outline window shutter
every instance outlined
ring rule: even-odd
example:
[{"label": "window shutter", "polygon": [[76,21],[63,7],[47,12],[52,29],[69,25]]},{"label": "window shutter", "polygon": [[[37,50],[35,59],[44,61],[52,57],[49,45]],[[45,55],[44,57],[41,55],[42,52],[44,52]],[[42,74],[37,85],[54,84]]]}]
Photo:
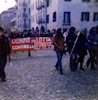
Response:
[{"label": "window shutter", "polygon": [[93,16],[93,21],[95,21],[95,12]]},{"label": "window shutter", "polygon": [[81,14],[81,21],[83,21],[83,11]]},{"label": "window shutter", "polygon": [[70,24],[70,11],[68,14],[68,21]]},{"label": "window shutter", "polygon": [[87,21],[89,21],[89,11],[87,14]]},{"label": "window shutter", "polygon": [[64,11],[64,16],[63,23],[65,23],[65,13]]}]

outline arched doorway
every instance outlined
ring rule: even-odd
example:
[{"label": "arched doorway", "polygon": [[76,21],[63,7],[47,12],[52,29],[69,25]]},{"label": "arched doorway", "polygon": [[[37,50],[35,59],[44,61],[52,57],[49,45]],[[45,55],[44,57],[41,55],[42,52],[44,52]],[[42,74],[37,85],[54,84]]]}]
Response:
[{"label": "arched doorway", "polygon": [[32,29],[33,33],[34,31],[34,26]]},{"label": "arched doorway", "polygon": [[39,32],[39,28],[37,27],[36,26],[36,31]]},{"label": "arched doorway", "polygon": [[41,32],[45,32],[45,30],[44,26],[41,26],[40,30]]}]

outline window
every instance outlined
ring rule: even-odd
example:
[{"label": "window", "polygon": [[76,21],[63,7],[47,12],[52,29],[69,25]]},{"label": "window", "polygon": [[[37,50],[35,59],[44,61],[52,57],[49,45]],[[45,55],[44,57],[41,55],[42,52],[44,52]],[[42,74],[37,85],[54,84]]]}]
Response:
[{"label": "window", "polygon": [[24,19],[24,25],[26,25],[26,19]]},{"label": "window", "polygon": [[24,8],[24,13],[26,13],[26,8]]},{"label": "window", "polygon": [[36,15],[36,23],[37,21],[37,13]]},{"label": "window", "polygon": [[94,21],[98,21],[98,13],[94,13],[93,20]]},{"label": "window", "polygon": [[81,21],[89,21],[89,12],[82,12],[81,19]]},{"label": "window", "polygon": [[63,0],[66,1],[72,1],[70,0]]},{"label": "window", "polygon": [[34,10],[34,2],[32,5],[32,10]]},{"label": "window", "polygon": [[43,11],[43,19],[45,19],[45,11]]},{"label": "window", "polygon": [[84,2],[90,2],[90,0],[81,0]]},{"label": "window", "polygon": [[49,1],[51,0],[47,0],[47,7],[49,7]]},{"label": "window", "polygon": [[40,14],[41,17],[40,17],[42,20],[42,11]]},{"label": "window", "polygon": [[70,12],[64,12],[64,24],[70,24]]},{"label": "window", "polygon": [[31,12],[29,7],[29,9],[29,15]]},{"label": "window", "polygon": [[53,15],[53,22],[56,22],[56,12],[54,12]]},{"label": "window", "polygon": [[49,23],[49,15],[47,15],[46,18],[46,23]]},{"label": "window", "polygon": [[32,22],[34,22],[34,16],[32,16]]},{"label": "window", "polygon": [[29,28],[31,28],[31,20],[29,18]]}]

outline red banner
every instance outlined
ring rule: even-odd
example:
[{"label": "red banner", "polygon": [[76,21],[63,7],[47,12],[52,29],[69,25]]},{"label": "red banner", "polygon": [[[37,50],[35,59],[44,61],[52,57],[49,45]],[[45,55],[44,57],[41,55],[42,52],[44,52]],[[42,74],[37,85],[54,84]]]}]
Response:
[{"label": "red banner", "polygon": [[53,50],[54,46],[52,45],[53,37],[37,37],[35,38],[23,38],[11,39],[9,40],[10,42],[11,51],[14,52],[26,51],[35,50]]}]

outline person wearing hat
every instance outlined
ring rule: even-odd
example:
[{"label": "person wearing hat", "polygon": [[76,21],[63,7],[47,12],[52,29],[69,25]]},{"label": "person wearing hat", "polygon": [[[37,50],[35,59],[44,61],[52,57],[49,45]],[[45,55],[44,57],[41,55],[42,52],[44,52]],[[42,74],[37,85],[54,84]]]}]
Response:
[{"label": "person wearing hat", "polygon": [[8,56],[11,52],[9,42],[8,36],[7,38],[4,33],[4,30],[1,26],[0,29],[0,77],[3,83],[4,82],[6,81],[6,75],[4,69],[5,71],[5,67],[7,60],[7,54]]}]

